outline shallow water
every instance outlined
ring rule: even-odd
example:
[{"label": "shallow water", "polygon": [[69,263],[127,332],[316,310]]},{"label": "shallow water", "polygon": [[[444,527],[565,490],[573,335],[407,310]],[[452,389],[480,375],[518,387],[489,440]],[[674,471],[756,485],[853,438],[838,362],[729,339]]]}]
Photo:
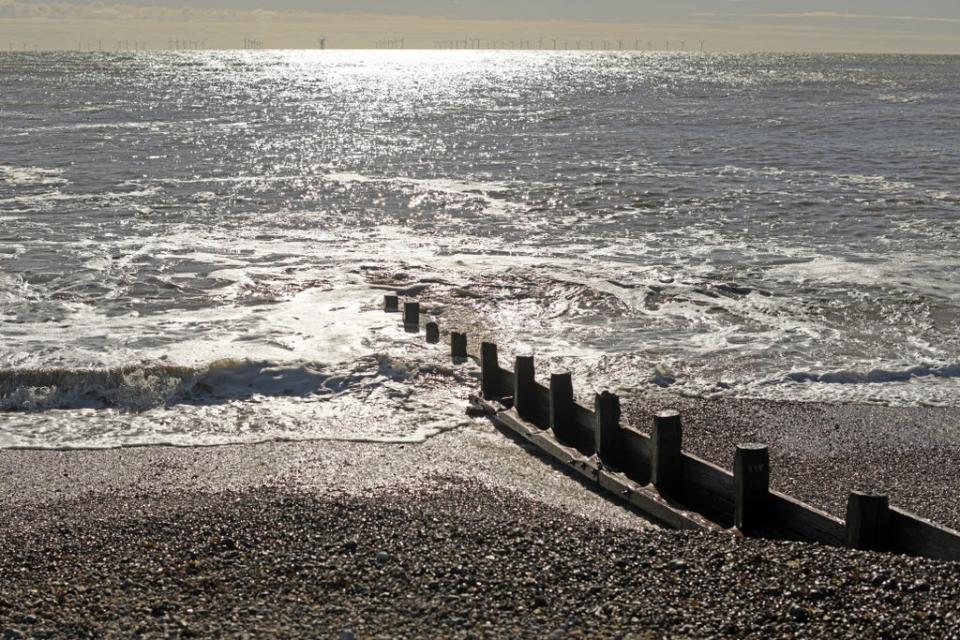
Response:
[{"label": "shallow water", "polygon": [[108,446],[151,443],[204,444],[284,438],[349,438],[412,441],[464,424],[462,399],[476,369],[450,366],[442,348],[427,347],[378,309],[384,289],[417,294],[444,327],[460,326],[500,342],[507,353],[534,352],[543,370],[571,369],[580,394],[607,387],[625,394],[670,393],[920,405],[960,405],[960,261],[955,257],[960,225],[960,57],[330,51],[106,54],[0,54],[0,446]]}]

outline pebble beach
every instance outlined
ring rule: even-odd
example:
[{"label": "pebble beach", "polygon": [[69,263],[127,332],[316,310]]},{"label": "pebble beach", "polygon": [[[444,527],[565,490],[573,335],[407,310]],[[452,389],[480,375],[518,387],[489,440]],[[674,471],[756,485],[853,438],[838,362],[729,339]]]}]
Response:
[{"label": "pebble beach", "polygon": [[[478,418],[466,429],[410,446],[347,442],[282,443],[204,448],[142,448],[93,451],[0,451],[0,515],[7,524],[0,540],[0,623],[4,637],[330,637],[337,638],[626,637],[956,637],[960,632],[960,573],[956,564],[813,545],[668,531],[600,495]],[[691,428],[700,416],[721,416],[709,402],[698,413],[687,407]],[[794,486],[811,485],[819,476],[793,477]]]}]

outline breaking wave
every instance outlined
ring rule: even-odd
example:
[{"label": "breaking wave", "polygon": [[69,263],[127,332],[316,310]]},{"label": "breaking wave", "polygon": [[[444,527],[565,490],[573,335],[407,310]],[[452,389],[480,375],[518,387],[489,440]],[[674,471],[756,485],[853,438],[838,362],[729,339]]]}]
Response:
[{"label": "breaking wave", "polygon": [[8,412],[34,412],[57,409],[115,409],[128,412],[141,412],[184,404],[209,405],[260,398],[318,398],[329,397],[373,384],[411,381],[425,375],[457,377],[457,370],[427,363],[398,360],[388,355],[377,354],[358,360],[349,369],[331,369],[318,362],[279,362],[224,359],[197,368],[163,364],[145,364],[106,369],[57,368],[0,370],[0,410]]},{"label": "breaking wave", "polygon": [[867,372],[851,370],[837,371],[824,373],[802,372],[794,372],[788,375],[785,381],[800,382],[812,382],[834,384],[873,384],[908,381],[915,378],[933,377],[942,378],[960,378],[960,362],[948,365],[938,366],[921,365],[900,370],[888,369],[873,369]]}]

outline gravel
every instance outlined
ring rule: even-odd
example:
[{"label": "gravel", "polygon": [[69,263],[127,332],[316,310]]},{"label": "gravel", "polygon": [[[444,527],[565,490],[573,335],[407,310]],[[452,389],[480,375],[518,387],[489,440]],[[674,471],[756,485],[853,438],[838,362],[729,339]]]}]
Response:
[{"label": "gravel", "polygon": [[873,490],[888,493],[892,504],[931,519],[939,524],[960,529],[960,473],[960,414],[955,409],[850,405],[734,399],[705,400],[667,396],[655,396],[624,403],[624,422],[647,432],[655,412],[667,408],[680,410],[684,425],[684,450],[731,470],[737,443],[762,442],[770,447],[771,486],[843,518],[850,490]]},{"label": "gravel", "polygon": [[114,496],[95,493],[52,503],[3,508],[4,531],[0,538],[0,634],[4,637],[324,637],[328,638],[655,637],[960,637],[960,565],[794,543],[736,539],[725,535],[628,529],[577,516],[508,491],[461,479],[437,479],[430,489],[381,490],[367,495],[323,495],[273,488],[212,492],[175,491],[150,495]]}]

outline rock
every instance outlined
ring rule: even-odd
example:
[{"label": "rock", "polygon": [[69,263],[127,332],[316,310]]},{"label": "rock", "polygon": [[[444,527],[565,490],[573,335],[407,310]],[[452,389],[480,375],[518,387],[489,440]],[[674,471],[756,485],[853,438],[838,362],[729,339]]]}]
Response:
[{"label": "rock", "polygon": [[788,611],[789,616],[796,622],[805,622],[809,620],[809,612],[805,608],[798,605],[792,605]]},{"label": "rock", "polygon": [[675,571],[685,571],[688,567],[687,562],[681,559],[673,559],[666,563],[666,568]]},{"label": "rock", "polygon": [[390,559],[390,554],[385,551],[381,551],[376,554],[376,560],[379,564],[383,564],[387,563]]},{"label": "rock", "polygon": [[924,580],[920,579],[915,581],[908,586],[907,590],[912,593],[925,592],[930,591],[930,586],[928,582]]}]

